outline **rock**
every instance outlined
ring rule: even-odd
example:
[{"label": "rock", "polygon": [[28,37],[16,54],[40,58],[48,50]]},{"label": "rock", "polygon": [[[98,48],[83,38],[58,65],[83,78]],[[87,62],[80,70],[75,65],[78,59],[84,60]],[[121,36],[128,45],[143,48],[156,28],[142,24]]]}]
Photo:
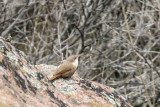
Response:
[{"label": "rock", "polygon": [[116,107],[131,107],[133,106],[129,103],[120,95],[112,88],[92,81],[80,79],[79,77],[74,76],[71,78],[66,79],[60,78],[52,82],[49,82],[48,79],[56,68],[56,66],[42,64],[44,65],[31,65],[26,59],[26,57],[24,53],[14,48],[13,46],[6,42],[2,39],[0,39],[0,106],[3,107],[8,107],[12,106],[15,107],[22,107],[20,106],[27,107],[29,106],[34,107],[67,107],[65,106],[74,107]]}]

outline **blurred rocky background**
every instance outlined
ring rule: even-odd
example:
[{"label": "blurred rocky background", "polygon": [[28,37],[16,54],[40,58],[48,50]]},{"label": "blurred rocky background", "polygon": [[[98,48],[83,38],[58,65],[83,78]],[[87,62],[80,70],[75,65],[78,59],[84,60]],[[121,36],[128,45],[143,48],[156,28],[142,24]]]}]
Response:
[{"label": "blurred rocky background", "polygon": [[132,104],[136,107],[156,106],[160,105],[160,0],[0,0],[0,35],[17,48],[25,53],[32,64],[36,65],[41,64],[48,64],[57,65],[65,58],[72,54],[84,53],[86,55],[80,60],[80,65],[78,69],[78,73],[81,78],[92,80],[114,88],[120,93]]}]

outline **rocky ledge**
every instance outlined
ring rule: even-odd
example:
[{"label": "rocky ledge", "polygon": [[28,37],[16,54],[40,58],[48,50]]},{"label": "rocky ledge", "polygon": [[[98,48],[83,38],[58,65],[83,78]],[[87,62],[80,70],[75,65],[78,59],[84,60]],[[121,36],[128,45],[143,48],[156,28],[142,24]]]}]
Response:
[{"label": "rocky ledge", "polygon": [[44,65],[31,65],[26,59],[26,57],[24,53],[16,49],[10,44],[6,42],[2,39],[0,39],[0,107],[56,107],[67,107],[65,106],[72,107],[127,107],[132,107],[130,103],[129,103],[120,95],[112,88],[92,81],[81,79],[76,76],[71,77],[73,78],[66,79],[60,78],[52,82],[49,82],[48,79],[56,68],[56,66],[42,64]]}]

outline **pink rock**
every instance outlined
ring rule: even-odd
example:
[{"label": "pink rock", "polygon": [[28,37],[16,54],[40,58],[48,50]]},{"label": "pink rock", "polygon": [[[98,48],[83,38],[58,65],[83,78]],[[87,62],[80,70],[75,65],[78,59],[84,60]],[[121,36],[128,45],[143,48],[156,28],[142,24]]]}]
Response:
[{"label": "pink rock", "polygon": [[57,68],[56,66],[42,64],[44,65],[31,65],[26,59],[24,53],[18,50],[16,50],[13,46],[8,43],[4,42],[1,38],[0,41],[0,95],[0,106],[6,107],[10,106],[14,106],[18,107],[20,106],[25,107],[29,106],[40,107],[66,107],[64,106],[77,107],[132,107],[132,105],[130,104],[120,95],[112,88],[92,81],[80,79],[79,77],[74,76],[71,78],[66,79],[60,78],[52,82],[48,82],[48,78],[52,76],[53,71],[52,73],[51,71]]}]

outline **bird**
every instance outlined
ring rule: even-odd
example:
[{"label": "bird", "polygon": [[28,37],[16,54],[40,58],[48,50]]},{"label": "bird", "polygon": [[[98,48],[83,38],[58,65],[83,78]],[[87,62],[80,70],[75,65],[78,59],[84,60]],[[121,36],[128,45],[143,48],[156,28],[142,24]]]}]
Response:
[{"label": "bird", "polygon": [[61,65],[59,65],[57,69],[54,73],[53,76],[48,80],[51,81],[52,81],[56,79],[57,78],[61,77],[65,78],[69,78],[74,74],[77,69],[78,65],[78,58],[84,54],[80,54],[78,55],[72,55],[67,58],[67,59],[62,61]]}]

